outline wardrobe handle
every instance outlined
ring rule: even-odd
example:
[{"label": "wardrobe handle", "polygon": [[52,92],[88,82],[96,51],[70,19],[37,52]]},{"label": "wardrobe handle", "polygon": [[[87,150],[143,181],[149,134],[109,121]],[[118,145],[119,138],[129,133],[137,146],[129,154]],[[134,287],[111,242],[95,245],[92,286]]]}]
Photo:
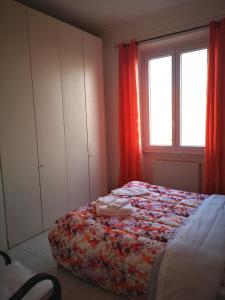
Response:
[{"label": "wardrobe handle", "polygon": [[45,166],[42,164],[37,167],[39,168],[43,168]]}]

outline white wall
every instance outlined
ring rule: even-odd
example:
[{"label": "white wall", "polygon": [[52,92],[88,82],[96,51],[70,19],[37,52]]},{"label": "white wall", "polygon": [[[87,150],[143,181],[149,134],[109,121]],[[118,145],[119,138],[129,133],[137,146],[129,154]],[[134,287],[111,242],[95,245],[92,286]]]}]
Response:
[{"label": "white wall", "polygon": [[119,161],[119,154],[118,131],[118,108],[119,110],[118,101],[118,55],[117,51],[114,46],[104,47],[104,78],[105,90],[106,112],[106,131],[107,145],[108,169],[108,173],[109,189],[115,187],[117,183],[118,179]]},{"label": "white wall", "polygon": [[148,38],[151,36],[155,36],[193,27],[207,24],[210,20],[218,19],[225,15],[225,0],[188,0],[175,6],[171,6],[154,13],[144,16],[140,19],[134,20],[123,25],[104,31],[101,35],[106,45],[118,43],[124,41],[128,41],[132,39],[138,40]]},{"label": "white wall", "polygon": [[[138,20],[127,23],[122,26],[103,32],[102,36],[105,42],[104,51],[104,64],[105,86],[106,111],[107,129],[108,157],[109,183],[109,188],[117,187],[118,182],[119,160],[118,120],[118,51],[115,47],[118,43],[129,41],[133,39],[137,41],[148,38],[178,31],[207,24],[214,19],[219,19],[225,15],[225,0],[191,0],[186,3],[183,3],[178,6],[165,9],[151,15],[146,16]],[[153,159],[174,160],[199,162],[203,165],[204,157],[200,155],[196,156],[193,155],[189,156],[186,155],[178,156],[171,154],[143,154],[143,179],[151,182],[151,162]]]}]

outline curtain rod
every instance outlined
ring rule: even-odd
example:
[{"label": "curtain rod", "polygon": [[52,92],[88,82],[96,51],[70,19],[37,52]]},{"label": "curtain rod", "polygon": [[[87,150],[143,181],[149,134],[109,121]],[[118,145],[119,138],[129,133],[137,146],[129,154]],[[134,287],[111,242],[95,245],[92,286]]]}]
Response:
[{"label": "curtain rod", "polygon": [[[179,34],[188,32],[196,30],[206,28],[210,26],[208,25],[203,25],[201,26],[195,27],[179,31],[178,31],[171,33],[166,34],[154,37],[141,40],[136,42],[137,44],[144,43],[144,42],[156,40],[162,38],[171,36]],[[117,48],[119,47],[119,44],[118,44],[114,47]],[[125,45],[128,45],[128,43],[125,43]]]}]

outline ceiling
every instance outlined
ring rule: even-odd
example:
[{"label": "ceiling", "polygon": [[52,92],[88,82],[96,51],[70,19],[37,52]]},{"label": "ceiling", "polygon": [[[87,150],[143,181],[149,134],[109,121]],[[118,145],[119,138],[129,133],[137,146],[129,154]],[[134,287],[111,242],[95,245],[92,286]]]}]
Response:
[{"label": "ceiling", "polygon": [[47,14],[66,22],[81,28],[94,34],[101,36],[101,33],[114,27],[120,26],[133,20],[137,20],[160,10],[188,1],[189,0],[17,0],[26,5],[39,10]]}]

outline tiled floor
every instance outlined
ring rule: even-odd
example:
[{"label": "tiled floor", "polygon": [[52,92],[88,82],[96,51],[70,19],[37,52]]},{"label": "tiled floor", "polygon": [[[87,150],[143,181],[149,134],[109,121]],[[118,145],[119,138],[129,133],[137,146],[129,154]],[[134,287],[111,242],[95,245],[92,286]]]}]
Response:
[{"label": "tiled floor", "polygon": [[35,237],[22,243],[15,247],[10,249],[8,253],[13,260],[17,260],[21,261],[24,265],[37,272],[47,272],[52,274],[56,276],[59,280],[61,284],[62,288],[63,300],[121,300],[126,298],[117,296],[100,288],[96,286],[81,280],[65,270],[57,267],[51,255],[51,254],[48,242],[47,233],[43,233]]}]

